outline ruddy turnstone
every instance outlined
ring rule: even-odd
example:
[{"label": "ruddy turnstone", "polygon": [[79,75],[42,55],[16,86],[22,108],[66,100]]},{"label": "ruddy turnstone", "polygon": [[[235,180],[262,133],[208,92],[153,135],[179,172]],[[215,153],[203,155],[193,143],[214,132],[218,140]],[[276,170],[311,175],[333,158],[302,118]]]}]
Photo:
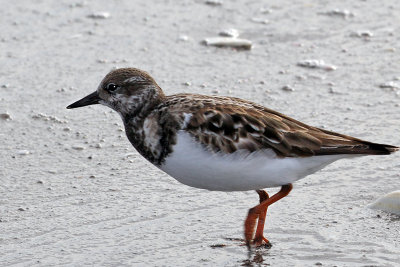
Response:
[{"label": "ruddy turnstone", "polygon": [[[109,72],[101,82],[96,91],[67,107],[69,109],[95,104],[102,104],[111,108],[119,113],[123,121],[128,139],[140,154],[156,166],[183,184],[203,189],[223,191],[237,191],[256,190],[261,203],[249,210],[244,229],[246,244],[258,246],[269,242],[263,235],[264,224],[268,206],[288,195],[292,188],[292,183],[313,173],[339,159],[367,155],[386,155],[399,150],[399,147],[369,142],[349,136],[310,126],[277,112],[252,102],[233,97],[211,96],[195,94],[179,94],[167,96],[150,75],[143,71],[133,68],[122,68]],[[281,187],[280,191],[271,197],[263,189],[270,187]]]}]

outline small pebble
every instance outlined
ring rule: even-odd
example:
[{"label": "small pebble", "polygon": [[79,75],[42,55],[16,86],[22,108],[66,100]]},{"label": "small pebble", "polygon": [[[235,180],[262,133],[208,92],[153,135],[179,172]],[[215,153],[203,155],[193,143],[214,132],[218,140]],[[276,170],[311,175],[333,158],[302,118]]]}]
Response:
[{"label": "small pebble", "polygon": [[400,83],[398,83],[394,81],[388,81],[390,82],[386,82],[379,85],[380,88],[398,89],[400,89]]},{"label": "small pebble", "polygon": [[349,35],[352,37],[355,37],[368,39],[372,37],[373,37],[373,33],[367,30],[363,31],[359,31],[353,32]]},{"label": "small pebble", "polygon": [[9,88],[10,85],[8,84],[5,84],[1,85],[1,88]]},{"label": "small pebble", "polygon": [[83,7],[87,4],[84,2],[81,3],[77,2],[79,3],[74,3],[69,5],[70,8],[79,7]]},{"label": "small pebble", "polygon": [[74,34],[76,35],[72,35],[68,36],[68,39],[72,39],[81,38],[82,36],[82,34]]},{"label": "small pebble", "polygon": [[186,42],[189,41],[189,37],[186,35],[180,35],[178,38],[179,42],[180,41]]},{"label": "small pebble", "polygon": [[223,4],[223,1],[219,0],[206,0],[205,3],[206,4],[212,6],[219,6]]},{"label": "small pebble", "polygon": [[337,67],[333,65],[327,64],[322,60],[304,60],[297,63],[298,66],[309,68],[317,68],[322,69],[328,71],[332,71],[337,69]]},{"label": "small pebble", "polygon": [[343,9],[345,10],[336,9],[331,10],[326,12],[321,12],[321,14],[324,14],[330,16],[336,16],[344,18],[354,17],[355,15],[354,13],[349,11],[350,10]]},{"label": "small pebble", "polygon": [[396,48],[392,47],[391,48],[387,48],[383,50],[386,52],[396,52]]},{"label": "small pebble", "polygon": [[295,91],[295,89],[289,85],[286,85],[282,87],[282,90],[291,92]]},{"label": "small pebble", "polygon": [[18,208],[18,211],[25,211],[25,209],[21,207],[22,208]]},{"label": "small pebble", "polygon": [[92,179],[96,178],[95,175],[91,175],[91,176],[88,177]]},{"label": "small pebble", "polygon": [[74,145],[73,144],[72,149],[77,150],[83,150],[86,148],[84,146],[78,145]]},{"label": "small pebble", "polygon": [[192,85],[191,82],[186,82],[182,84],[186,86],[191,86]]},{"label": "small pebble", "polygon": [[43,184],[43,181],[39,180],[35,183],[39,184]]},{"label": "small pebble", "polygon": [[90,13],[87,17],[89,18],[96,19],[106,19],[110,17],[110,13],[106,12],[96,12],[91,14]]},{"label": "small pebble", "polygon": [[12,120],[11,115],[7,112],[3,113],[0,113],[0,118],[7,121]]},{"label": "small pebble", "polygon": [[209,247],[214,248],[222,248],[227,246],[224,244],[214,244],[216,245],[212,245]]},{"label": "small pebble", "polygon": [[261,8],[260,11],[260,13],[264,14],[268,14],[272,13],[272,10],[268,8]]},{"label": "small pebble", "polygon": [[296,79],[301,81],[306,80],[307,80],[307,77],[306,77],[302,75],[296,75],[295,77]]},{"label": "small pebble", "polygon": [[328,92],[332,94],[337,94],[338,92],[332,87],[330,87]]},{"label": "small pebble", "polygon": [[116,188],[109,188],[108,191],[116,192],[121,190],[117,188]]},{"label": "small pebble", "polygon": [[30,151],[26,150],[18,150],[17,153],[19,155],[26,155],[30,154]]},{"label": "small pebble", "polygon": [[128,158],[132,157],[136,157],[136,153],[128,153],[124,155],[124,158],[128,159]]},{"label": "small pebble", "polygon": [[99,143],[98,142],[95,146],[95,148],[102,148],[102,145]]},{"label": "small pebble", "polygon": [[238,30],[231,28],[230,29],[226,29],[219,32],[219,35],[224,37],[228,37],[235,38],[239,37],[239,33]]},{"label": "small pebble", "polygon": [[258,18],[251,18],[251,21],[256,23],[265,24],[269,24],[269,20],[268,19]]}]

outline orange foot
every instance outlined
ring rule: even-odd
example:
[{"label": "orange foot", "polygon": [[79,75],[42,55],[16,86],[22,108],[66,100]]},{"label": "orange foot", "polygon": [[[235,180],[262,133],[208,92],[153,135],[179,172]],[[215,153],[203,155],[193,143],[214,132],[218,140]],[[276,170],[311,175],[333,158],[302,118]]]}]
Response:
[{"label": "orange foot", "polygon": [[253,243],[255,247],[261,247],[268,248],[272,247],[272,245],[268,239],[263,236],[258,237],[254,238]]},{"label": "orange foot", "polygon": [[[245,221],[245,230],[244,232],[246,244],[250,250],[251,244],[258,247],[262,246],[267,247],[271,247],[270,241],[263,236],[263,232],[265,221],[266,213],[269,205],[274,203],[284,197],[287,196],[292,189],[292,184],[282,186],[280,191],[271,197],[263,190],[256,190],[260,197],[260,204],[254,207],[249,210],[248,215]],[[257,229],[255,232],[255,226],[257,222]]]},{"label": "orange foot", "polygon": [[[261,213],[258,218],[257,228],[256,230],[255,237],[253,241],[253,244],[257,247],[270,247],[272,246],[268,239],[263,236],[263,234],[265,222],[268,206],[261,212]],[[267,200],[269,196],[267,192],[263,190],[256,190],[259,196],[259,200],[260,204]]]},{"label": "orange foot", "polygon": [[[261,214],[255,214],[251,208],[249,212],[248,216],[245,222],[245,239],[247,247],[250,248],[251,246],[260,247],[266,247],[268,248],[272,246],[269,240],[263,236],[263,232],[266,213],[267,209],[263,210]],[[257,231],[255,231],[255,226],[257,222]],[[253,237],[255,233],[255,237],[253,239]]]}]

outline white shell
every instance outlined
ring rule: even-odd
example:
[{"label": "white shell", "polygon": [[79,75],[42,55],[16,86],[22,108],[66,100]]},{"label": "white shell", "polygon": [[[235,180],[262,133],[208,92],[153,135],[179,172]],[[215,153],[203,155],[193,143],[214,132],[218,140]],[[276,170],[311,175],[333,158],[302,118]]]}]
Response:
[{"label": "white shell", "polygon": [[95,19],[106,19],[110,17],[110,13],[106,12],[97,12],[95,13],[90,14],[86,17],[90,18]]},{"label": "white shell", "polygon": [[333,65],[327,64],[322,60],[319,60],[311,59],[309,60],[304,60],[297,63],[298,66],[309,68],[315,68],[322,69],[328,71],[332,71],[337,69],[337,67]]},{"label": "white shell", "polygon": [[215,37],[211,38],[208,38],[204,40],[205,44],[209,46],[226,47],[232,47],[246,49],[251,49],[252,47],[252,42],[249,40],[236,38],[226,37]]},{"label": "white shell", "polygon": [[369,208],[383,211],[395,214],[400,215],[400,190],[398,190],[387,194],[384,196],[378,199],[373,203],[367,206],[369,207]]}]

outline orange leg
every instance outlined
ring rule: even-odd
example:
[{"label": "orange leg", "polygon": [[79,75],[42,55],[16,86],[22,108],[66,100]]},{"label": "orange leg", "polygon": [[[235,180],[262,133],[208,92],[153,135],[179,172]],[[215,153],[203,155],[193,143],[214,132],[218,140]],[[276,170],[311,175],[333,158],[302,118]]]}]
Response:
[{"label": "orange leg", "polygon": [[[268,205],[261,213],[258,219],[257,228],[254,240],[255,245],[257,246],[261,246],[263,244],[263,240],[267,246],[270,243],[268,239],[267,239],[263,236],[263,232],[264,228],[266,215],[268,207]],[[259,200],[260,204],[269,198],[269,196],[267,192],[263,190],[256,190],[257,194],[258,193],[260,201]]]},{"label": "orange leg", "polygon": [[[282,186],[280,191],[274,195],[268,198],[258,205],[254,207],[249,210],[248,215],[245,221],[245,236],[246,244],[249,248],[254,235],[255,229],[255,225],[258,219],[262,218],[265,222],[265,216],[268,206],[274,203],[289,194],[293,187],[290,183]],[[262,232],[264,227],[258,226],[255,238],[256,243],[262,242],[263,238]],[[264,225],[264,222],[259,222],[259,225]],[[258,245],[260,244],[255,244]]]}]

